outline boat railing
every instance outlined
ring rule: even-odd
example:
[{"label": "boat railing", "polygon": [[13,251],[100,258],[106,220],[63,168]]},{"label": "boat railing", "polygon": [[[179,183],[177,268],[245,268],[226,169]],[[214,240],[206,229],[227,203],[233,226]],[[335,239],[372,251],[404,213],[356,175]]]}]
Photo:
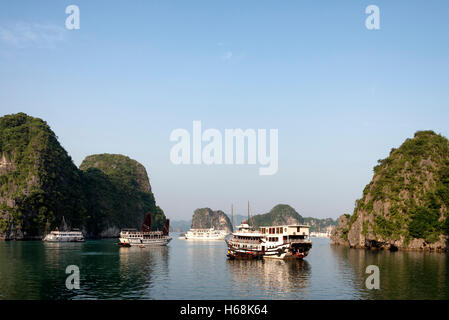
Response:
[{"label": "boat railing", "polygon": [[295,243],[310,243],[310,240],[308,239],[291,239],[291,238],[286,242]]},{"label": "boat railing", "polygon": [[239,243],[231,242],[227,242],[228,246],[233,248],[235,249],[252,250],[259,250],[258,244],[257,243],[245,245],[245,247],[239,247]]},{"label": "boat railing", "polygon": [[235,243],[252,244],[260,244],[260,241],[256,240],[251,240],[235,239],[231,239],[231,241]]},{"label": "boat railing", "polygon": [[146,232],[138,231],[131,231],[123,230],[120,232],[126,235],[161,235],[164,233],[161,231],[144,231]]}]

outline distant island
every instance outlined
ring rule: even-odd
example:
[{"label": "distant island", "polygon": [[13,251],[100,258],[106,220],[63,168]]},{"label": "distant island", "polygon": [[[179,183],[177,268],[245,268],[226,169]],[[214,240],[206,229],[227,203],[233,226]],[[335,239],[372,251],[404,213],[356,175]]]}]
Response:
[{"label": "distant island", "polygon": [[[175,220],[170,222],[170,230],[174,232],[186,232],[191,228],[192,224],[192,219],[188,219],[190,220]],[[237,226],[243,222],[248,217],[242,215],[236,214],[235,216],[234,214],[234,219],[233,230],[235,230]],[[232,225],[232,217],[229,213],[225,213],[228,217],[230,220]]]},{"label": "distant island", "polygon": [[444,137],[432,131],[417,131],[412,139],[408,139],[397,149],[392,149],[388,157],[378,161],[378,165],[374,167],[374,175],[372,181],[364,188],[362,198],[357,201],[353,214],[342,215],[338,220],[338,225],[331,236],[333,243],[358,248],[374,248],[395,250],[404,249],[447,251],[449,247],[449,141]]},{"label": "distant island", "polygon": [[192,219],[191,228],[196,229],[213,228],[217,230],[224,230],[230,233],[233,229],[231,222],[228,216],[224,212],[220,210],[214,211],[209,208],[200,208],[195,210]]},{"label": "distant island", "polygon": [[[304,218],[290,206],[285,204],[278,204],[266,214],[253,215],[250,219],[250,224],[255,227],[271,225],[304,224],[309,224],[311,232],[329,232],[337,225],[337,221],[331,218],[320,219],[309,217]],[[172,231],[185,232],[192,228],[198,228],[196,227],[207,228],[224,229],[228,231],[233,229],[244,221],[248,219],[248,216],[237,214],[234,215],[234,225],[231,229],[231,222],[232,218],[231,214],[227,214],[220,210],[216,211],[212,211],[209,207],[195,210],[192,220],[172,221]],[[223,215],[223,214],[227,216],[227,220]],[[222,223],[217,223],[221,219]]]},{"label": "distant island", "polygon": [[173,232],[187,232],[191,227],[191,223],[192,223],[191,219],[189,220],[171,220],[170,223],[170,231]]},{"label": "distant island", "polygon": [[63,217],[70,228],[78,228],[84,232],[87,237],[110,237],[117,236],[121,228],[130,227],[139,228],[146,212],[152,212],[154,229],[161,229],[165,216],[161,208],[156,205],[146,170],[140,163],[123,155],[115,154],[99,154],[86,157],[78,170],[71,158],[59,143],[55,134],[43,119],[31,117],[23,113],[4,116],[0,118],[0,239],[41,239],[47,232],[60,226]]},{"label": "distant island", "polygon": [[296,210],[289,205],[285,204],[279,204],[274,207],[267,213],[258,215],[250,216],[250,224],[255,227],[275,225],[303,224],[310,225],[310,232],[324,232],[332,230],[337,223],[334,219],[330,218],[321,219],[309,217],[304,217],[299,214]]}]

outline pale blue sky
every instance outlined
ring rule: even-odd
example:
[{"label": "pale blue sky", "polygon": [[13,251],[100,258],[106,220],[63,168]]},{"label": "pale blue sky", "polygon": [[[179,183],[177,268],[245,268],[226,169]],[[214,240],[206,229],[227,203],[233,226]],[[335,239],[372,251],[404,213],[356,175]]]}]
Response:
[{"label": "pale blue sky", "polygon": [[[77,165],[90,153],[122,153],[144,164],[149,174],[157,202],[172,219],[188,219],[195,208],[206,206],[228,212],[232,202],[239,213],[246,214],[246,200],[250,201],[255,213],[264,213],[279,203],[289,203],[304,216],[335,217],[353,210],[354,203],[372,177],[372,167],[417,130],[431,129],[448,137],[449,101],[449,3],[445,1],[342,1],[262,1],[258,0],[232,1],[20,1],[0,2],[0,110],[2,115],[21,111],[47,120]],[[273,176],[258,176],[258,166],[174,166],[170,161],[170,132],[177,128],[191,129],[193,120],[201,120],[204,128],[275,128],[279,130],[279,172]],[[65,30],[65,7],[71,4],[79,5],[81,13],[81,30]],[[371,32],[365,28],[365,9],[370,3],[380,7],[381,30]]]}]

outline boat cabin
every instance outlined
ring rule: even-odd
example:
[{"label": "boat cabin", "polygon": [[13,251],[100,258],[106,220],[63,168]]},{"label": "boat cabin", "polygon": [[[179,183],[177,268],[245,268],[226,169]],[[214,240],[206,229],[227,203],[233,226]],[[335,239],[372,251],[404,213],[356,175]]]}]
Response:
[{"label": "boat cabin", "polygon": [[308,237],[309,235],[309,229],[310,227],[306,225],[289,225],[287,226],[276,226],[264,227],[260,227],[260,231],[262,234],[269,235],[276,235],[297,236],[303,236]]},{"label": "boat cabin", "polygon": [[293,242],[308,239],[310,235],[309,231],[310,227],[306,225],[287,225],[283,226],[279,226],[261,227],[260,231],[266,238],[268,242]]}]

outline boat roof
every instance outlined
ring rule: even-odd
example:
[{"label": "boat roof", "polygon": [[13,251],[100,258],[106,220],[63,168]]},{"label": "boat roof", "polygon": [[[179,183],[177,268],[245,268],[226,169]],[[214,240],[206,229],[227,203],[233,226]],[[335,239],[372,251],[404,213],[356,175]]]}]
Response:
[{"label": "boat roof", "polygon": [[242,231],[237,231],[232,234],[234,235],[246,236],[253,237],[261,237],[266,236],[258,231],[248,232]]},{"label": "boat roof", "polygon": [[53,230],[55,231],[51,231],[51,233],[81,233],[81,231],[77,230],[65,231],[57,230]]},{"label": "boat roof", "polygon": [[258,228],[269,228],[284,227],[284,228],[287,227],[295,227],[310,228],[310,226],[308,225],[294,224],[296,225],[284,225],[268,226],[261,226]]}]

